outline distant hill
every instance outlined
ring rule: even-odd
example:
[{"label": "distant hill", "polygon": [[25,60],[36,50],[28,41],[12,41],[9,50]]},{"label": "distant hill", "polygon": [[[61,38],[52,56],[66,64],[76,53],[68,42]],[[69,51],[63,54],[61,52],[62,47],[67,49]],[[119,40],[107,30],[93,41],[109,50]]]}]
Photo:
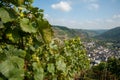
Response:
[{"label": "distant hill", "polygon": [[54,32],[54,36],[62,39],[68,38],[72,38],[72,37],[76,36],[75,31],[66,27],[62,26],[53,26],[52,28]]},{"label": "distant hill", "polygon": [[53,27],[52,27],[54,32],[54,36],[62,39],[68,38],[79,37],[83,39],[85,38],[89,38],[99,35],[107,30],[92,30],[78,29],[71,29],[64,26],[57,26],[53,25]]},{"label": "distant hill", "polygon": [[120,27],[116,27],[116,28],[111,29],[105,32],[98,36],[96,36],[96,38],[106,40],[119,40],[120,42]]},{"label": "distant hill", "polygon": [[85,37],[90,38],[101,34],[107,31],[107,30],[102,29],[104,30],[100,29],[101,30],[94,30],[82,29],[75,29],[75,31],[79,32],[83,34],[84,34]]}]

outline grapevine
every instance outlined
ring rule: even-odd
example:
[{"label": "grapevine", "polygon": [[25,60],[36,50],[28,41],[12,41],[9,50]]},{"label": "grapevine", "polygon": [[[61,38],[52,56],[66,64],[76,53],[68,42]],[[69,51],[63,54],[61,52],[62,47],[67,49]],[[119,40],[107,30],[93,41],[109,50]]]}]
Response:
[{"label": "grapevine", "polygon": [[59,40],[52,39],[53,35],[52,27],[49,23],[44,17],[43,12],[43,10],[36,7],[33,7],[32,4],[33,0],[1,0],[0,3],[0,80],[51,80],[73,80],[75,76],[75,74],[79,74],[81,70],[86,69],[89,67],[89,63],[84,46],[82,44],[79,38],[68,40],[63,41],[59,42]]}]

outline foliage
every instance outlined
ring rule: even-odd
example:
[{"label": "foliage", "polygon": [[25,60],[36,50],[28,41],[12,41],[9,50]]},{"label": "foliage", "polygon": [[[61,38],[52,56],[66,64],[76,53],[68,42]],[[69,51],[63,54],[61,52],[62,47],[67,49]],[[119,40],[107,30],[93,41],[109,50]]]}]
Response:
[{"label": "foliage", "polygon": [[86,72],[88,74],[83,74],[88,78],[86,79],[99,80],[119,80],[120,78],[120,59],[119,59],[112,57],[110,58],[109,58],[107,62],[102,62],[99,64],[95,66],[92,66],[91,69]]},{"label": "foliage", "polygon": [[118,78],[116,79],[120,79],[120,59],[117,59],[113,57],[111,58],[109,58],[107,62],[107,70],[113,74]]},{"label": "foliage", "polygon": [[84,47],[81,42],[79,38],[74,39],[62,42],[61,40],[57,39],[52,40],[53,30],[52,32],[51,26],[47,20],[43,18],[43,10],[36,7],[33,7],[32,4],[33,0],[1,0],[0,3],[0,80],[51,80],[71,80],[82,70],[84,70],[88,68],[89,64]]},{"label": "foliage", "polygon": [[102,33],[103,33],[107,30],[93,30],[79,29],[71,29],[64,26],[59,26],[53,25],[53,27],[52,27],[55,33],[55,37],[59,37],[61,39],[66,38],[64,39],[68,38],[72,38],[79,37],[81,38],[81,40],[85,41],[94,37],[101,34]]},{"label": "foliage", "polygon": [[116,41],[120,41],[120,27],[116,27],[116,28],[111,29],[105,32],[100,35],[96,36],[97,39],[107,40],[111,41],[115,40]]}]

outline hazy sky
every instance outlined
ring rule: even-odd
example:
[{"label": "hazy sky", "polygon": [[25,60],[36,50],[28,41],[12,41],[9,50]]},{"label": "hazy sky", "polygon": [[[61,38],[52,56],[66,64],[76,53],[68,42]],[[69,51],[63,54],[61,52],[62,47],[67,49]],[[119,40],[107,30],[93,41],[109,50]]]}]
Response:
[{"label": "hazy sky", "polygon": [[53,25],[57,25],[66,26],[70,28],[87,29],[108,29],[113,28],[119,26],[120,26],[120,0],[34,0],[34,1],[33,5],[38,7],[42,9],[44,9],[44,15],[47,20]]}]

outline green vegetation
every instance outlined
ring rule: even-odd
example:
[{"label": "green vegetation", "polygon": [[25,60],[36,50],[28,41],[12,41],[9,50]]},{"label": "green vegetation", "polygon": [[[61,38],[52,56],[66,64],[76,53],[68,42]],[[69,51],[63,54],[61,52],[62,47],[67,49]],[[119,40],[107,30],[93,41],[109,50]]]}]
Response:
[{"label": "green vegetation", "polygon": [[87,38],[88,39],[94,37],[103,33],[108,30],[92,30],[78,29],[72,29],[62,26],[56,26],[52,25],[54,26],[52,27],[55,33],[55,37],[58,37],[62,39],[69,38],[73,38],[77,36],[77,37],[81,37],[81,39],[86,39]]},{"label": "green vegetation", "polygon": [[[36,7],[33,7],[32,4],[33,0],[1,0],[0,3],[0,80],[72,80],[76,79],[85,80],[118,80],[120,79],[119,74],[120,76],[120,59],[113,58],[109,58],[107,62],[103,62],[98,65],[94,66],[92,66],[90,70],[89,68],[90,64],[87,56],[85,48],[82,43],[80,39],[81,38],[76,38],[67,40],[66,37],[68,38],[72,38],[76,36],[80,36],[83,38],[86,34],[86,37],[90,37],[88,36],[94,34],[90,32],[86,30],[87,31],[80,30],[78,31],[74,29],[69,29],[65,27],[52,27],[49,23],[44,17],[43,10]],[[59,38],[52,38],[58,36],[56,35],[60,35],[65,36],[64,40],[58,39],[64,37],[59,36]],[[110,45],[114,45],[117,46],[114,44],[108,43],[108,44],[104,46]],[[103,43],[99,43],[103,45],[105,44]],[[53,32],[56,31],[55,33]],[[117,44],[118,40],[116,43]]]},{"label": "green vegetation", "polygon": [[88,78],[86,79],[89,80],[119,80],[120,78],[120,59],[117,59],[113,57],[109,58],[107,62],[102,62],[98,65],[90,67],[92,68],[85,73],[87,74],[84,74],[84,79]]},{"label": "green vegetation", "polygon": [[120,27],[116,27],[116,28],[111,29],[102,34],[98,36],[96,36],[96,38],[105,40],[109,40],[114,41],[115,40],[116,41],[120,41]]},{"label": "green vegetation", "polygon": [[73,79],[78,77],[82,70],[85,70],[89,68],[89,61],[86,55],[86,51],[79,38],[77,38],[69,40],[62,41],[58,39],[52,39],[53,32],[51,28],[51,26],[48,21],[44,19],[43,12],[43,10],[36,7],[33,7],[32,4],[33,0],[1,0],[0,3],[0,80],[73,80]]},{"label": "green vegetation", "polygon": [[63,26],[54,26],[52,27],[54,31],[54,36],[58,38],[63,39],[74,38],[78,35],[76,35],[74,30],[68,28]]},{"label": "green vegetation", "polygon": [[82,38],[80,39],[92,39],[103,40],[103,42],[106,41],[106,42],[109,41],[107,42],[114,41],[112,42],[120,41],[120,27],[118,27],[108,30],[92,30],[78,29],[72,29],[62,26],[54,26],[52,27],[55,33],[55,36],[61,38],[73,38],[77,36]]}]

